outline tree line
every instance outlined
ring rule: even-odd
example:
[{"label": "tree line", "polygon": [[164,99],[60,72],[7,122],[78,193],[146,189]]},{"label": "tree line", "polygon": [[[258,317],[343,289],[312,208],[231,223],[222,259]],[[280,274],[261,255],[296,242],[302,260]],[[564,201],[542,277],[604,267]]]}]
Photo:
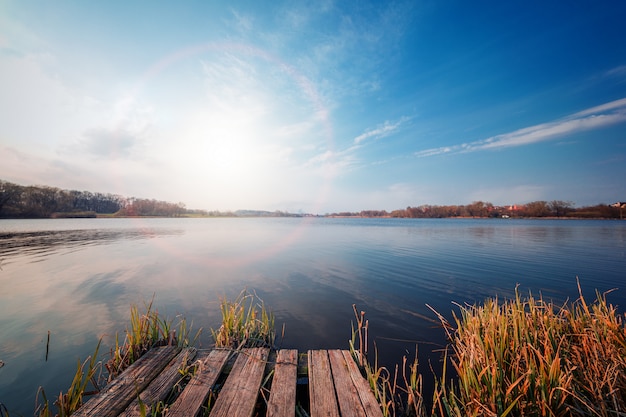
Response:
[{"label": "tree line", "polygon": [[[94,217],[101,215],[126,216],[159,216],[176,217],[180,216],[219,217],[290,217],[303,215],[277,211],[273,212],[246,210],[240,210],[236,212],[226,212],[186,209],[185,203],[173,203],[162,201],[86,191],[66,190],[48,186],[24,186],[0,180],[0,218]],[[577,208],[571,201],[553,200],[551,201],[534,201],[522,205],[496,206],[489,202],[476,201],[466,205],[424,205],[391,211],[381,210],[365,210],[358,212],[342,212],[325,215],[331,217],[382,217],[405,218],[446,218],[463,217],[486,218],[492,217],[531,218],[555,217],[560,218],[604,218],[609,219],[622,218],[626,206],[602,204]]]},{"label": "tree line", "polygon": [[62,217],[95,217],[99,214],[125,216],[165,216],[172,217],[179,216],[187,212],[184,204],[131,197],[129,198],[118,195],[87,191],[65,190],[48,186],[24,186],[0,180],[0,218],[39,218]]},{"label": "tree line", "polygon": [[358,212],[343,212],[327,214],[331,217],[381,217],[404,218],[453,218],[457,217],[482,218],[546,218],[550,217],[563,218],[594,218],[617,219],[622,218],[624,209],[614,205],[602,204],[583,207],[575,207],[573,202],[558,200],[550,201],[534,201],[522,205],[496,206],[489,202],[477,201],[467,205],[423,205],[416,207],[409,207],[388,212],[384,210],[365,210]]}]

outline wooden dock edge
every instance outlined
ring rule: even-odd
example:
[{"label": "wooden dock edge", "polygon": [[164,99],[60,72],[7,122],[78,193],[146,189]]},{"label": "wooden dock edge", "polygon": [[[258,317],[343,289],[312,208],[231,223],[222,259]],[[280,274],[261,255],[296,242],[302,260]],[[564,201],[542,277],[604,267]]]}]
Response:
[{"label": "wooden dock edge", "polygon": [[[299,355],[296,349],[283,349],[271,352],[269,348],[251,348],[235,351],[220,349],[196,350],[192,348],[181,349],[169,346],[153,349],[125,371],[102,391],[84,404],[74,415],[79,416],[131,417],[150,415],[151,407],[160,402],[167,407],[167,417],[173,417],[206,415],[207,407],[211,403],[209,417],[249,417],[253,415],[275,417],[295,417],[297,407],[304,410],[312,417],[382,417],[382,411],[366,381],[348,350],[310,350]],[[181,384],[179,369],[193,364],[197,367],[193,376]]]}]

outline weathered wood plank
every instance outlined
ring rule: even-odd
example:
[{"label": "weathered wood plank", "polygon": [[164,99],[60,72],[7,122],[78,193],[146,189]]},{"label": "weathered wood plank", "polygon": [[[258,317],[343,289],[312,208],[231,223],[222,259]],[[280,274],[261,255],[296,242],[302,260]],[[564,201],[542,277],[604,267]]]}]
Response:
[{"label": "weathered wood plank", "polygon": [[356,363],[351,356],[349,351],[343,350],[341,352],[344,357],[347,366],[352,380],[357,391],[365,412],[368,417],[383,417],[383,413],[379,404],[370,388],[369,384],[362,375]]},{"label": "weathered wood plank", "polygon": [[253,348],[249,349],[245,349],[239,353],[234,366],[224,385],[210,414],[210,417],[248,417],[252,416],[260,388],[269,352],[269,348]]},{"label": "weathered wood plank", "polygon": [[181,376],[179,371],[182,367],[187,366],[194,360],[197,352],[195,348],[190,347],[182,350],[163,370],[148,386],[140,395],[139,399],[135,399],[120,415],[120,417],[140,417],[142,414],[140,399],[144,406],[147,413],[149,413],[152,406],[157,404],[160,401],[165,401],[175,385],[179,380]]},{"label": "weathered wood plank", "polygon": [[[239,377],[236,377],[230,378],[231,375],[240,375],[247,361],[249,354],[242,354],[242,352],[239,352],[234,364],[231,369],[229,375],[229,379],[231,379],[231,383]],[[218,394],[219,402],[228,405],[228,401],[232,401],[235,396],[231,391],[231,398],[229,398],[229,390],[224,390],[226,382]],[[213,412],[215,408],[214,406],[212,412]]]},{"label": "weathered wood plank", "polygon": [[298,354],[298,350],[291,350],[283,349],[278,352],[276,362],[271,388],[270,396],[267,408],[267,417],[295,417],[296,393]]},{"label": "weathered wood plank", "polygon": [[365,413],[355,386],[350,375],[345,359],[340,350],[330,350],[328,351],[337,398],[342,417],[366,417]]},{"label": "weathered wood plank", "polygon": [[73,415],[77,417],[84,416],[89,416],[114,417],[120,414],[137,396],[152,381],[180,350],[180,348],[173,346],[165,346],[167,347],[155,348],[150,350],[108,385],[98,394],[88,401],[76,411]]},{"label": "weathered wood plank", "polygon": [[185,417],[196,416],[203,405],[205,405],[211,391],[229,357],[231,352],[229,350],[215,349],[210,352],[200,363],[199,367],[195,374],[175,402],[171,405],[167,414],[170,417]]},{"label": "weathered wood plank", "polygon": [[331,371],[329,356],[327,350],[309,350],[308,355],[309,379],[310,417],[339,417],[339,412]]}]

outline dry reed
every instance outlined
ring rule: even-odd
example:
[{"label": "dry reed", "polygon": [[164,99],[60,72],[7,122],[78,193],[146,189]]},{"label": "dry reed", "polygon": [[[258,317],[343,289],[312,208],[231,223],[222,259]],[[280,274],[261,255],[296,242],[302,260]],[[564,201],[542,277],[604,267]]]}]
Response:
[{"label": "dry reed", "polygon": [[[94,354],[89,357],[82,363],[78,362],[76,371],[72,381],[66,393],[60,393],[54,402],[57,409],[56,417],[68,417],[82,405],[84,396],[90,394],[86,390],[90,381],[94,389],[93,393],[99,391],[98,376],[102,368],[101,363],[97,359],[98,354],[101,343],[101,339],[97,345]],[[40,386],[37,396],[37,403],[41,395],[42,400],[42,404],[38,404],[35,414],[41,417],[49,417],[53,416],[51,407],[44,390]]]},{"label": "dry reed", "polygon": [[623,319],[607,301],[605,295],[598,293],[596,301],[589,306],[582,295],[574,302],[557,305],[531,295],[523,299],[517,291],[514,299],[500,303],[497,298],[487,300],[481,305],[461,307],[459,316],[454,315],[454,327],[440,317],[448,333],[452,354],[449,359],[459,378],[446,385],[445,381],[439,381],[434,414],[454,416],[504,416],[508,415],[561,416],[626,416],[626,332]]},{"label": "dry reed", "polygon": [[244,289],[233,302],[222,297],[221,303],[222,323],[219,329],[215,330],[211,330],[216,347],[239,349],[246,347],[273,347],[276,334],[274,326],[274,315],[265,306],[262,300],[254,293],[249,293]]},{"label": "dry reed", "polygon": [[120,343],[119,335],[116,334],[115,345],[111,350],[111,357],[105,366],[109,374],[109,381],[116,377],[151,348],[155,346],[176,345],[183,347],[193,344],[200,334],[201,328],[196,334],[193,340],[189,339],[191,328],[184,317],[178,317],[178,324],[174,326],[172,320],[162,317],[157,311],[152,309],[153,299],[145,305],[145,312],[141,313],[136,306],[131,306],[130,317],[130,327],[126,329],[124,341]]},{"label": "dry reed", "polygon": [[[177,344],[182,347],[191,345],[201,335],[199,330],[193,341],[189,340],[191,328],[184,318],[180,318],[178,324],[174,327],[172,320],[160,316],[157,310],[152,310],[152,302],[145,304],[145,312],[141,314],[136,306],[131,307],[130,327],[126,331],[124,340],[121,344],[118,334],[115,338],[115,346],[111,349],[110,358],[104,365],[108,373],[108,378],[102,377],[102,362],[97,361],[97,356],[102,340],[99,340],[95,353],[82,363],[79,362],[71,384],[66,393],[60,393],[53,404],[57,409],[57,413],[53,414],[52,408],[44,390],[40,387],[37,397],[38,403],[41,396],[42,404],[38,404],[36,414],[40,417],[50,417],[54,415],[58,417],[65,417],[70,415],[82,405],[84,397],[98,392],[100,382],[111,381],[153,346]],[[88,392],[86,389],[90,381],[95,389]]]}]

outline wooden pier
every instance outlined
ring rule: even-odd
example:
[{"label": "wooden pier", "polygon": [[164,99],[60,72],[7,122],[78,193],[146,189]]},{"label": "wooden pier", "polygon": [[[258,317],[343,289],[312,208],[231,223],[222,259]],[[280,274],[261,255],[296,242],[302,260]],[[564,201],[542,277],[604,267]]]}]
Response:
[{"label": "wooden pier", "polygon": [[[211,401],[209,417],[249,417],[254,416],[295,417],[297,408],[312,417],[382,417],[382,412],[371,391],[368,382],[364,379],[349,352],[344,350],[310,350],[304,355],[299,355],[297,350],[285,349],[274,352],[267,348],[249,348],[234,352],[230,350],[216,349],[197,351],[193,348],[182,349],[171,346],[152,349],[110,383],[98,394],[87,401],[73,416],[98,416],[105,417],[150,415],[151,408],[158,403],[168,402],[166,417],[206,415],[207,405]],[[192,377],[183,384],[180,370],[192,365],[196,368]]]}]

